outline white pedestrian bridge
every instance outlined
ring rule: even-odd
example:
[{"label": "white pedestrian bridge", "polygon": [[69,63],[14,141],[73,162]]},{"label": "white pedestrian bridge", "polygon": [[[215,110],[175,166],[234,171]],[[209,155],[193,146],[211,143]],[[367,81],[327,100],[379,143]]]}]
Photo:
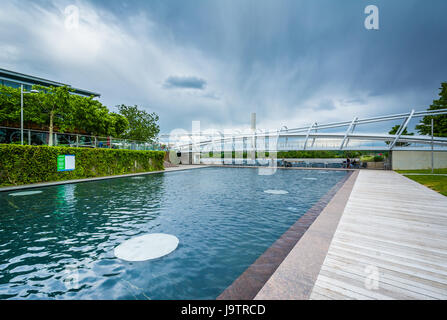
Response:
[{"label": "white pedestrian bridge", "polygon": [[[404,150],[415,151],[447,151],[447,138],[418,135],[404,135],[405,130],[409,127],[410,122],[420,118],[447,114],[447,108],[438,110],[412,111],[406,113],[397,114],[361,119],[355,116],[352,120],[325,124],[315,123],[303,127],[289,128],[285,126],[276,130],[262,130],[258,129],[225,131],[218,131],[214,130],[205,132],[195,131],[187,133],[164,135],[160,135],[160,141],[169,145],[170,149],[181,152],[258,152],[267,152],[297,150],[330,150],[334,151],[353,150],[384,151]],[[399,131],[394,134],[388,134],[391,128],[390,123],[400,125]],[[362,128],[374,124],[376,128],[373,133],[366,133]]]}]

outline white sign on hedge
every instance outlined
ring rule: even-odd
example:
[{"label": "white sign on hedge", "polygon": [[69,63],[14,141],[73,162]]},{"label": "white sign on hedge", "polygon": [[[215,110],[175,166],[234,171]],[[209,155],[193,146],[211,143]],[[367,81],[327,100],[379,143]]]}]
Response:
[{"label": "white sign on hedge", "polygon": [[57,161],[57,170],[60,171],[74,171],[75,169],[75,156],[73,155],[59,155]]}]

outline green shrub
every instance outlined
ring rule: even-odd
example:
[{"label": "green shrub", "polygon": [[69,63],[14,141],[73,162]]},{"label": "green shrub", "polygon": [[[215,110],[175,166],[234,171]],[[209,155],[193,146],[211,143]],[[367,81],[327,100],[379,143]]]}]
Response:
[{"label": "green shrub", "polygon": [[374,156],[374,162],[380,162],[384,161],[384,157],[382,156]]},{"label": "green shrub", "polygon": [[365,162],[373,162],[374,160],[374,156],[370,155],[367,155],[360,157],[360,161]]},{"label": "green shrub", "polygon": [[[125,150],[103,149],[94,149],[63,147],[33,146],[10,145],[0,144],[0,186],[16,185],[87,178],[144,172],[163,170],[163,161],[165,153],[161,151],[141,151]],[[57,172],[57,155],[76,155],[76,170],[67,172]]]}]

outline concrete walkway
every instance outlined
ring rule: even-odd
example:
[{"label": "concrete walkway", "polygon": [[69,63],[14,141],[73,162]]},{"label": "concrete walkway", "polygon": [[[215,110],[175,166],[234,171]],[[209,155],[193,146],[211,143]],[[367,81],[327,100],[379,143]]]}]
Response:
[{"label": "concrete walkway", "polygon": [[447,299],[447,197],[438,193],[394,172],[388,171],[361,171],[346,206],[311,294],[311,299]]}]

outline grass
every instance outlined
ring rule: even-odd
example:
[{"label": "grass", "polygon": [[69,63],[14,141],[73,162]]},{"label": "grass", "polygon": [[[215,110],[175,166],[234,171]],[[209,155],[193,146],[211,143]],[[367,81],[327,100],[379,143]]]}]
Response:
[{"label": "grass", "polygon": [[[421,170],[396,170],[396,172],[403,174],[413,173],[430,174],[431,174],[431,169],[425,169]],[[447,168],[442,168],[444,169],[434,169],[434,174],[447,174]]]},{"label": "grass", "polygon": [[362,156],[360,157],[360,161],[365,162],[373,162],[374,160],[374,156],[364,155],[366,156]]},{"label": "grass", "polygon": [[432,189],[444,195],[445,196],[447,196],[447,176],[438,176],[434,175],[422,176],[415,176],[413,175],[409,176],[407,175],[406,177],[411,179]]},{"label": "grass", "polygon": [[[447,196],[447,176],[437,175],[438,174],[447,174],[447,167],[442,169],[435,169],[433,174],[431,174],[431,169],[421,170],[396,170],[396,172],[403,174],[408,178],[413,180],[434,190],[446,196]],[[413,174],[411,173],[422,174],[428,174],[426,175],[405,175],[408,174]]]}]

